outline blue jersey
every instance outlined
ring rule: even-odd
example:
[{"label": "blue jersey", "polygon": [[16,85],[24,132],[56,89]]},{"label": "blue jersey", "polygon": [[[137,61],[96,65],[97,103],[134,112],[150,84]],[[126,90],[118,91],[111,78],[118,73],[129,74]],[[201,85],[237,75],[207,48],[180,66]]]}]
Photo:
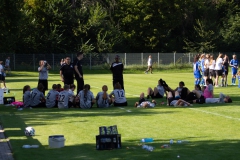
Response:
[{"label": "blue jersey", "polygon": [[201,75],[199,67],[199,62],[197,62],[193,64],[194,77],[197,78],[201,78]]},{"label": "blue jersey", "polygon": [[233,59],[230,61],[230,65],[232,66],[232,74],[235,75],[236,74],[238,69],[234,67],[238,67],[239,64],[237,59],[235,59],[237,60]]},{"label": "blue jersey", "polygon": [[205,62],[203,58],[200,62],[200,66],[203,73],[204,71],[204,62]]}]

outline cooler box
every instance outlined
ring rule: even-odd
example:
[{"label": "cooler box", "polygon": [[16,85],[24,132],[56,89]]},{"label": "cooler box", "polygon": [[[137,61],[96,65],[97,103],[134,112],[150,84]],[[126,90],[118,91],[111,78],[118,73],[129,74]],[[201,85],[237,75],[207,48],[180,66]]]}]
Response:
[{"label": "cooler box", "polygon": [[49,147],[52,148],[60,148],[64,147],[65,140],[64,135],[53,135],[49,136]]},{"label": "cooler box", "polygon": [[4,104],[12,104],[10,103],[15,102],[15,96],[10,96],[12,97],[5,97],[3,98]]}]

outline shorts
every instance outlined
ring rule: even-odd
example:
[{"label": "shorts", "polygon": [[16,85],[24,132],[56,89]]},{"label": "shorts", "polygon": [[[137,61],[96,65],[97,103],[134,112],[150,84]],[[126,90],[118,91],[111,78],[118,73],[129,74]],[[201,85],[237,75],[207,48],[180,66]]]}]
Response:
[{"label": "shorts", "polygon": [[217,70],[215,72],[217,77],[218,76],[222,76],[222,72],[224,71],[220,70]]},{"label": "shorts", "polygon": [[44,86],[44,90],[48,90],[48,80],[43,79],[39,79],[38,84],[40,83]]},{"label": "shorts", "polygon": [[5,75],[4,77],[1,73],[0,75],[0,79],[1,81],[5,81]]},{"label": "shorts", "polygon": [[176,99],[172,97],[171,97],[169,98],[168,99],[168,104],[170,107],[170,103],[174,100]]},{"label": "shorts", "polygon": [[205,69],[204,74],[205,77],[208,77],[209,75],[209,69]]},{"label": "shorts", "polygon": [[211,69],[209,69],[209,76],[213,77],[217,77],[216,76],[215,70]]},{"label": "shorts", "polygon": [[163,96],[159,94],[159,91],[154,97],[154,92],[152,95],[151,93],[151,98],[163,98]]},{"label": "shorts", "polygon": [[237,69],[236,68],[232,68],[232,75],[236,75],[237,73]]},{"label": "shorts", "polygon": [[129,104],[126,102],[122,103],[118,103],[114,102],[114,106],[127,106]]}]

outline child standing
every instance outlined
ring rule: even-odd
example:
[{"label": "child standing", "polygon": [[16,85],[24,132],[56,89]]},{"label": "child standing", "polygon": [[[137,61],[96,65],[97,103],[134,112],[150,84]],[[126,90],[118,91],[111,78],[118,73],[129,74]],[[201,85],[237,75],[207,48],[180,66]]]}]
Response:
[{"label": "child standing", "polygon": [[235,55],[233,55],[233,59],[230,61],[230,65],[232,68],[232,85],[237,85],[235,84],[236,82],[236,75],[238,70],[238,66],[239,64],[237,58],[237,56]]},{"label": "child standing", "polygon": [[31,99],[31,89],[29,85],[25,85],[27,86],[24,86],[23,91],[23,107],[26,108],[30,107]]},{"label": "child standing", "polygon": [[87,109],[92,108],[92,107],[95,102],[93,93],[90,90],[90,86],[89,84],[85,84],[83,88],[84,89],[80,91],[78,95],[79,97],[80,104],[80,108],[85,109]]},{"label": "child standing", "polygon": [[109,97],[108,92],[107,94],[108,88],[105,84],[103,87],[102,85],[102,92],[99,92],[96,97],[97,105],[97,107],[103,108],[105,107],[109,107],[110,103],[111,103],[111,99]]},{"label": "child standing", "polygon": [[57,101],[59,93],[57,90],[57,85],[55,84],[52,85],[52,90],[49,91],[46,97],[46,107],[48,108],[57,107]]},{"label": "child standing", "polygon": [[118,83],[117,82],[114,86],[114,90],[110,93],[109,97],[111,98],[114,105],[115,106],[126,106],[128,105],[125,95],[125,91],[122,89],[120,84]]}]

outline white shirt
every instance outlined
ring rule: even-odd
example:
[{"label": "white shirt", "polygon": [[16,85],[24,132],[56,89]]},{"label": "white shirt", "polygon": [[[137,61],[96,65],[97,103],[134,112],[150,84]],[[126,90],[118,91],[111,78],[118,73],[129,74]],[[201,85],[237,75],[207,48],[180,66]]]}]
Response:
[{"label": "white shirt", "polygon": [[152,59],[150,58],[148,58],[148,66],[151,66],[152,64]]},{"label": "white shirt", "polygon": [[209,60],[207,59],[205,59],[204,66],[205,69],[208,69],[209,67]]},{"label": "white shirt", "polygon": [[218,58],[216,62],[215,69],[216,70],[222,70],[223,59],[222,58]]},{"label": "white shirt", "polygon": [[127,102],[125,95],[125,91],[122,89],[114,89],[110,95],[114,95],[115,101],[115,103],[123,103]]},{"label": "white shirt", "polygon": [[209,65],[209,69],[214,70],[215,68],[215,60],[213,60],[211,65]]},{"label": "white shirt", "polygon": [[3,67],[0,63],[0,74],[2,74]]}]

